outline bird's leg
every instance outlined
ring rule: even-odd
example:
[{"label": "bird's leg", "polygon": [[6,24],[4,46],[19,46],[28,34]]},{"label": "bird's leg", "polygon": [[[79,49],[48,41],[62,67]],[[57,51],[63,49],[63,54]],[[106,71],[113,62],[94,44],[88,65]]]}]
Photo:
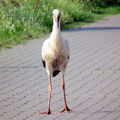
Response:
[{"label": "bird's leg", "polygon": [[66,111],[69,112],[74,112],[68,108],[66,100],[65,90],[65,86],[64,77],[64,73],[63,75],[62,78],[63,76],[62,82],[62,86],[64,98],[64,102],[65,104],[62,111],[59,112],[62,112]]},{"label": "bird's leg", "polygon": [[51,75],[49,75],[49,98],[48,105],[48,109],[47,113],[50,114],[51,114],[50,108],[51,98],[52,85],[51,84]]},{"label": "bird's leg", "polygon": [[40,113],[38,114],[52,114],[51,110],[50,109],[51,97],[52,86],[51,83],[51,75],[49,73],[49,97],[48,106],[48,110],[46,112]]}]

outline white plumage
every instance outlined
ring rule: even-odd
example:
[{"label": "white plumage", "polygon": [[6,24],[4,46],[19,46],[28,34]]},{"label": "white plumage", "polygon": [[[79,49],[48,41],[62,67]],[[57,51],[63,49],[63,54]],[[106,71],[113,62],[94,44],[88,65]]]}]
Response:
[{"label": "white plumage", "polygon": [[65,90],[64,75],[68,61],[69,61],[69,46],[67,41],[63,39],[63,38],[60,31],[60,18],[61,14],[60,10],[56,9],[54,10],[53,11],[53,27],[52,32],[50,36],[47,40],[44,41],[42,48],[42,59],[43,65],[46,69],[49,77],[49,99],[48,108],[47,112],[41,113],[44,114],[51,114],[50,108],[51,94],[52,87],[51,82],[51,74],[54,78],[61,70],[62,74],[62,85],[64,96],[64,98],[65,104],[63,109],[62,112],[65,111],[71,111],[67,106],[65,94]]},{"label": "white plumage", "polygon": [[66,68],[67,62],[68,64],[69,54],[69,49],[68,42],[62,38],[60,30],[60,20],[58,24],[59,24],[59,28],[57,24],[56,25],[57,20],[56,22],[57,19],[54,17],[59,16],[60,12],[59,10],[55,9],[53,12],[54,16],[53,14],[54,23],[53,26],[53,30],[50,37],[46,40],[44,41],[42,49],[42,59],[45,63],[45,64],[47,71],[48,75],[50,74],[54,75],[53,74],[56,70],[58,71],[62,71],[64,73]]}]

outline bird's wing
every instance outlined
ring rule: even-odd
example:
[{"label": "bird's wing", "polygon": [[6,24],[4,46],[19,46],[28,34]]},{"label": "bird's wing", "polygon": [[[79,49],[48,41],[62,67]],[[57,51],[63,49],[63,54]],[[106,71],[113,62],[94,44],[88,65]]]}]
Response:
[{"label": "bird's wing", "polygon": [[70,54],[69,56],[70,51],[69,48],[69,44],[67,40],[64,40],[64,51],[67,58],[69,59],[69,58]]},{"label": "bird's wing", "polygon": [[46,67],[46,64],[45,59],[47,55],[48,51],[49,43],[48,39],[46,40],[45,40],[43,44],[41,53],[43,66]]}]

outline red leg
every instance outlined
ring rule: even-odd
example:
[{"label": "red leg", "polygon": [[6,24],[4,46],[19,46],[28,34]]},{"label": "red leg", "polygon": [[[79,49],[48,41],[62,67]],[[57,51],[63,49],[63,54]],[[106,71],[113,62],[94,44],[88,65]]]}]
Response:
[{"label": "red leg", "polygon": [[38,114],[52,114],[51,110],[50,109],[51,97],[52,86],[51,83],[51,75],[49,75],[49,97],[48,106],[48,110],[46,112],[40,113]]},{"label": "red leg", "polygon": [[63,73],[62,85],[64,98],[64,102],[65,104],[62,111],[59,112],[63,112],[66,111],[69,112],[74,112],[68,108],[66,100],[65,89],[65,84],[64,79],[64,75]]}]

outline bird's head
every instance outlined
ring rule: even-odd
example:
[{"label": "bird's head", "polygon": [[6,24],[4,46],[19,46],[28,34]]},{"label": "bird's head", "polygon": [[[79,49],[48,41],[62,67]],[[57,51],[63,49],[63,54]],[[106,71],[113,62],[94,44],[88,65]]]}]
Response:
[{"label": "bird's head", "polygon": [[53,12],[53,20],[54,24],[56,24],[59,29],[60,26],[60,19],[61,13],[59,9],[54,9]]}]

